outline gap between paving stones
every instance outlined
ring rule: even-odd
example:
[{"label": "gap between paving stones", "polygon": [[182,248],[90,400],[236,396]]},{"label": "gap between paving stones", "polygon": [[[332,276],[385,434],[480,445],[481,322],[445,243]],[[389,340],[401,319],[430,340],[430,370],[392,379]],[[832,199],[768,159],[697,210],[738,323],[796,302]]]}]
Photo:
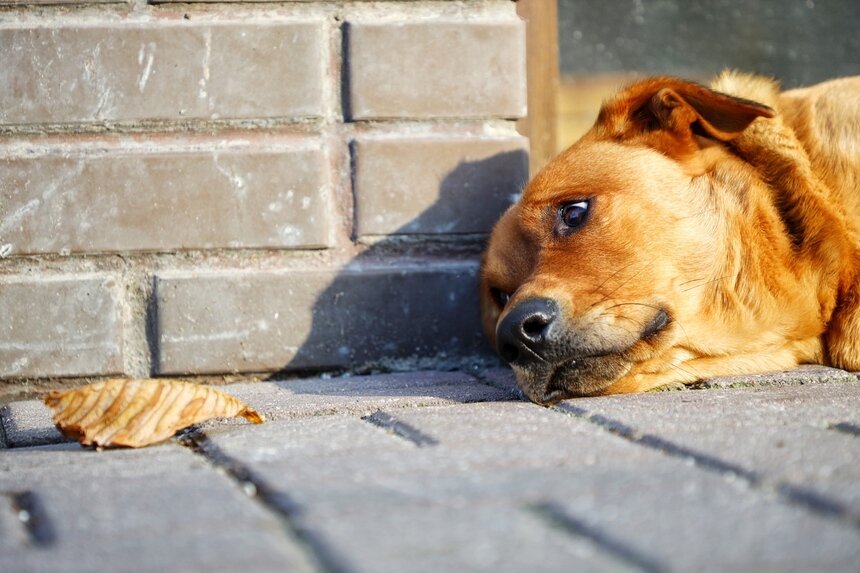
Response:
[{"label": "gap between paving stones", "polygon": [[26,532],[28,543],[34,547],[39,548],[48,547],[56,542],[56,533],[42,502],[38,495],[31,491],[24,491],[1,494],[9,499],[11,508]]},{"label": "gap between paving stones", "polygon": [[385,412],[380,410],[370,415],[361,417],[362,420],[380,428],[391,434],[412,444],[418,447],[432,446],[438,444],[438,440],[422,432],[411,425],[404,422]]},{"label": "gap between paving stones", "polygon": [[828,429],[836,431],[841,433],[850,435],[860,437],[860,426],[847,422],[841,422],[828,426]]},{"label": "gap between paving stones", "polygon": [[570,536],[586,540],[593,544],[595,548],[622,563],[645,573],[659,573],[670,570],[668,567],[600,530],[589,526],[577,519],[553,502],[541,502],[526,506],[526,509],[535,515],[548,526],[561,531]]},{"label": "gap between paving stones", "polygon": [[715,456],[686,447],[652,434],[644,434],[621,422],[598,414],[594,414],[583,408],[564,403],[549,408],[557,412],[590,422],[610,433],[630,442],[659,452],[665,455],[690,461],[697,467],[716,474],[741,480],[751,488],[759,491],[775,493],[781,500],[805,510],[820,517],[848,525],[856,530],[860,530],[860,515],[840,503],[814,491],[779,480],[772,480],[754,471],[721,459]]},{"label": "gap between paving stones", "polygon": [[182,445],[201,457],[217,471],[221,471],[247,495],[260,504],[278,519],[288,537],[302,549],[318,571],[322,573],[352,573],[352,568],[314,532],[303,525],[301,516],[302,508],[284,492],[278,490],[270,485],[248,467],[225,453],[200,430],[193,429],[178,436],[177,441]]}]

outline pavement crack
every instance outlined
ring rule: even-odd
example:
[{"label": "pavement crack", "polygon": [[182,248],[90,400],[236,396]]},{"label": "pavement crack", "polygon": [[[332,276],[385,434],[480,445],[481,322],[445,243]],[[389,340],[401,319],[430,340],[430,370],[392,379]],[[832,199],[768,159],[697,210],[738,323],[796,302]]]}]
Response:
[{"label": "pavement crack", "polygon": [[4,449],[9,447],[9,440],[5,429],[6,421],[7,407],[3,406],[5,407],[0,407],[0,449]]},{"label": "pavement crack", "polygon": [[198,429],[179,435],[179,443],[202,457],[215,468],[222,471],[247,495],[258,502],[267,510],[276,516],[289,537],[300,546],[318,571],[322,573],[352,573],[353,569],[314,531],[303,523],[303,508],[286,493],[274,487],[244,464],[227,454],[202,431]]},{"label": "pavement crack", "polygon": [[433,446],[438,444],[438,440],[424,433],[407,423],[402,421],[387,413],[380,410],[370,415],[360,418],[364,421],[383,429],[392,434],[419,447]]},{"label": "pavement crack", "polygon": [[[844,523],[860,531],[860,514],[839,502],[803,486],[798,486],[784,481],[771,479],[755,471],[654,435],[642,433],[623,423],[569,404],[559,404],[551,407],[552,410],[590,422],[605,430],[630,442],[691,463],[697,467],[724,477],[730,477],[741,481],[752,489],[773,493],[783,501],[823,518]],[[840,431],[846,430],[834,426],[830,428]],[[852,428],[860,429],[850,424],[846,424]]]},{"label": "pavement crack", "polygon": [[596,528],[588,525],[570,514],[557,504],[552,502],[541,502],[528,505],[527,509],[552,528],[562,531],[567,535],[587,540],[603,552],[634,569],[646,573],[661,573],[668,570],[663,564],[634,548]]},{"label": "pavement crack", "polygon": [[7,493],[6,495],[10,500],[12,509],[25,530],[29,541],[33,546],[41,548],[53,545],[56,541],[56,533],[53,525],[45,509],[41,499],[36,493],[29,491]]}]

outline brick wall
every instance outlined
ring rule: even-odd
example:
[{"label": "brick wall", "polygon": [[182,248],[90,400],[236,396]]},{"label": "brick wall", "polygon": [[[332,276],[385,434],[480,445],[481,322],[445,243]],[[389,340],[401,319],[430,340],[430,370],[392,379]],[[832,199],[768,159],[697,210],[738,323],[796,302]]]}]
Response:
[{"label": "brick wall", "polygon": [[200,3],[89,2],[0,0],[0,363],[0,378],[6,386],[26,379],[271,372],[304,369],[461,365],[490,356],[479,331],[475,288],[477,264],[485,235],[527,177],[527,143],[515,130],[514,120],[525,113],[525,30],[509,0],[372,2]]}]

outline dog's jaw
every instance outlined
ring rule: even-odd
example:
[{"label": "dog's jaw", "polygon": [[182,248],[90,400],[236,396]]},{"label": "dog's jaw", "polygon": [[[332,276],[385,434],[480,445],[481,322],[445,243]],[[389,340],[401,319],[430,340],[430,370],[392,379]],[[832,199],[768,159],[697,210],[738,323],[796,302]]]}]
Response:
[{"label": "dog's jaw", "polygon": [[602,356],[586,357],[573,359],[557,364],[544,363],[541,367],[526,369],[513,367],[518,385],[529,400],[541,405],[548,406],[569,398],[599,395],[630,370],[632,363],[618,354],[611,354]]}]

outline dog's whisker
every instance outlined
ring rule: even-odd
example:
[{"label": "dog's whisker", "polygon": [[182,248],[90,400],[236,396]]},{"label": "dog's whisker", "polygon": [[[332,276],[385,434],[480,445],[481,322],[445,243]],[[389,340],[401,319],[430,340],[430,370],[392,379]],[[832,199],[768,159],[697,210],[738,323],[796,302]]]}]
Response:
[{"label": "dog's whisker", "polygon": [[[591,308],[598,306],[606,301],[619,290],[625,286],[635,278],[643,271],[653,265],[653,259],[646,263],[638,270],[628,277],[611,291],[605,294],[602,299],[591,305]],[[623,268],[628,268],[633,264],[627,266]],[[595,289],[596,293],[599,289]]]},{"label": "dog's whisker", "polygon": [[602,313],[599,317],[609,317],[615,319],[621,319],[626,320],[642,328],[645,326],[642,323],[633,318],[622,315],[618,315],[607,313]]},{"label": "dog's whisker", "polygon": [[693,279],[679,283],[679,286],[683,286],[694,282],[701,281],[708,281],[707,277],[701,277],[699,278]]},{"label": "dog's whisker", "polygon": [[681,372],[687,376],[688,376],[690,381],[697,380],[699,377],[695,374],[685,369],[680,366],[669,361],[664,362],[672,368],[676,370]]},{"label": "dog's whisker", "polygon": [[650,308],[657,311],[662,310],[660,307],[651,304],[638,302],[624,302],[622,303],[617,303],[606,308],[605,310],[609,310],[615,308],[623,306],[641,306],[645,307]]},{"label": "dog's whisker", "polygon": [[610,323],[604,323],[605,325],[606,326],[618,329],[623,331],[628,334],[632,337],[636,337],[639,335],[638,334],[623,326],[618,324]]},{"label": "dog's whisker", "polygon": [[600,291],[608,282],[614,278],[619,274],[637,262],[634,260],[618,269],[605,279],[602,283],[592,290],[592,293],[596,293]]},{"label": "dog's whisker", "polygon": [[[687,292],[696,288],[698,288],[732,277],[732,275],[724,275],[710,280],[705,280],[705,281],[685,289],[682,289],[681,292]],[[680,284],[684,285],[694,281],[689,281]]]}]

